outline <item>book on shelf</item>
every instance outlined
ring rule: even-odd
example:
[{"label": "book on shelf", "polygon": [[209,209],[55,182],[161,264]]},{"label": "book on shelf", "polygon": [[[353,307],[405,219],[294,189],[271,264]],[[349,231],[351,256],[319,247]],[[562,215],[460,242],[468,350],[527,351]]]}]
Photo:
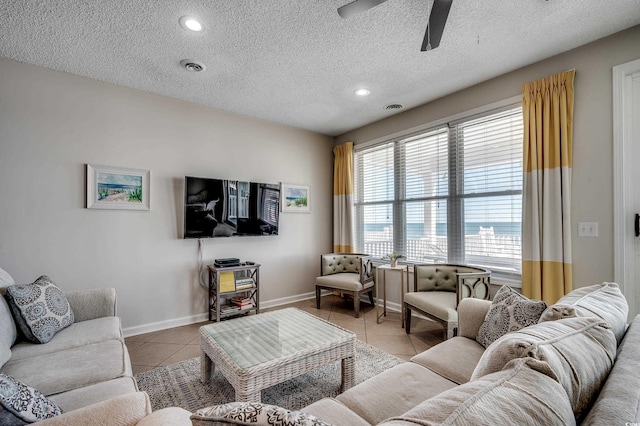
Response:
[{"label": "book on shelf", "polygon": [[228,292],[232,292],[236,290],[236,286],[234,274],[233,272],[220,272],[220,293]]},{"label": "book on shelf", "polygon": [[241,310],[242,309],[238,306],[232,305],[225,305],[220,307],[220,312],[224,314],[233,312],[237,312]]},{"label": "book on shelf", "polygon": [[240,285],[236,284],[236,291],[245,290],[251,289],[255,287],[254,284],[244,284]]},{"label": "book on shelf", "polygon": [[253,306],[255,305],[252,299],[250,298],[239,297],[235,297],[230,300],[231,304],[242,307],[249,306],[249,305]]},{"label": "book on shelf", "polygon": [[241,285],[249,284],[253,285],[254,283],[254,282],[253,278],[239,278],[237,279],[236,280],[236,286]]}]

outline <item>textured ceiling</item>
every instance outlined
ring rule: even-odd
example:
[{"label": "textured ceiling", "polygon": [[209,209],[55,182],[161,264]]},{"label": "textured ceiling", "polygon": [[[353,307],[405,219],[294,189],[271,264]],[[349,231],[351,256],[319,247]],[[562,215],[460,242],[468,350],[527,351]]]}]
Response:
[{"label": "textured ceiling", "polygon": [[[345,20],[338,16],[336,9],[351,0],[0,0],[0,56],[241,114],[335,136],[394,114],[383,106],[398,102],[408,109],[488,79],[614,33],[640,23],[640,0],[454,0],[440,47],[427,53],[419,51],[429,13],[429,0],[390,0],[364,13]],[[179,27],[178,19],[185,14],[200,17],[206,31],[194,34]],[[186,72],[178,63],[185,58],[202,61],[208,68],[202,73]],[[367,98],[355,98],[353,91],[363,85],[373,92]]]}]

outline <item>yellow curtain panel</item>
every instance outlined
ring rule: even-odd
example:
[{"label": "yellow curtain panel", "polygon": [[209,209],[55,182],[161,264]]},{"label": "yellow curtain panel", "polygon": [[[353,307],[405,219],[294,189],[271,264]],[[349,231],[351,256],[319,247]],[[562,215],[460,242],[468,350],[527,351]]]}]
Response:
[{"label": "yellow curtain panel", "polygon": [[524,156],[522,270],[522,290],[524,295],[530,298],[541,299],[551,305],[572,289],[571,225],[570,218],[573,127],[575,69],[534,81],[523,85]]},{"label": "yellow curtain panel", "polygon": [[353,142],[347,142],[333,148],[334,157],[334,171],[333,194],[334,198],[333,203],[333,238],[333,252],[340,252],[349,253],[354,251],[353,222]]}]

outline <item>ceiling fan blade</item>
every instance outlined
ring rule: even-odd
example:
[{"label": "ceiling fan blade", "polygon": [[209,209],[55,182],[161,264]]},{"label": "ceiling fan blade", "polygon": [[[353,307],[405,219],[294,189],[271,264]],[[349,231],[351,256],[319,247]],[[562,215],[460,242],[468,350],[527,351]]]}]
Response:
[{"label": "ceiling fan blade", "polygon": [[428,24],[422,44],[421,51],[426,51],[437,48],[439,46],[450,9],[452,4],[452,0],[434,0],[429,19]]},{"label": "ceiling fan blade", "polygon": [[350,17],[363,12],[380,4],[385,2],[387,0],[356,0],[343,6],[338,9],[338,13],[341,17],[346,19]]}]

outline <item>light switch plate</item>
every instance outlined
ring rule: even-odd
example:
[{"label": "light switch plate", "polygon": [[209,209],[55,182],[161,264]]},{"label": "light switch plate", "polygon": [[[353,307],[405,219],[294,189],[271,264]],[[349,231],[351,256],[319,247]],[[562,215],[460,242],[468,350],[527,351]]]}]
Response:
[{"label": "light switch plate", "polygon": [[578,237],[598,237],[598,222],[578,222]]}]

